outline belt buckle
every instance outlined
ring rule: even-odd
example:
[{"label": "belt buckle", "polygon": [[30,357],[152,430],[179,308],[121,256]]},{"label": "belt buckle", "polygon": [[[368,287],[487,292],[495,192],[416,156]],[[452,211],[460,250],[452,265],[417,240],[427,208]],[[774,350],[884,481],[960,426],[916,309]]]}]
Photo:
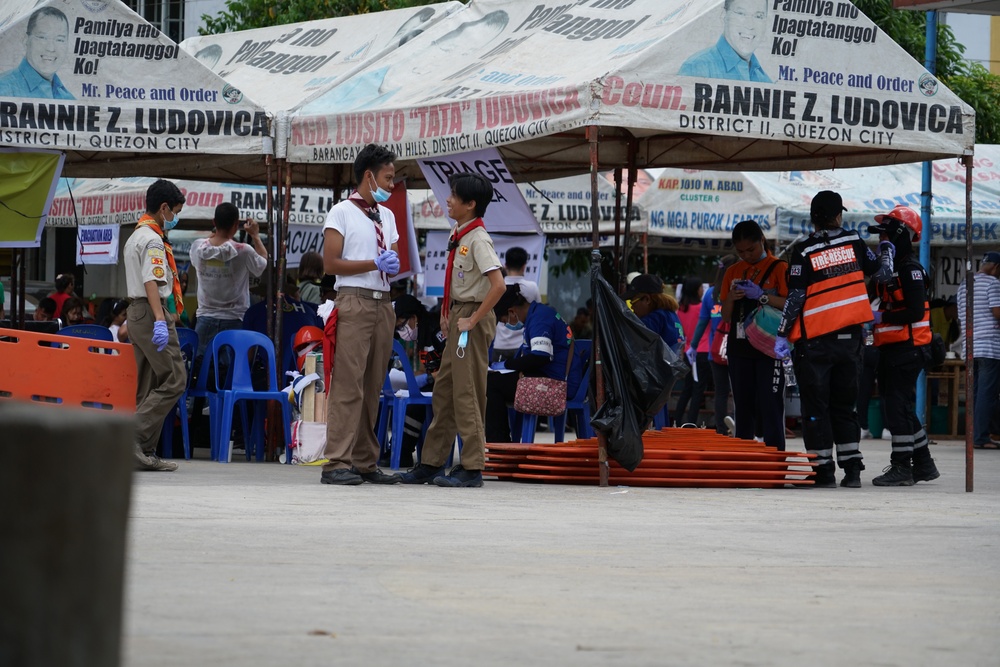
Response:
[{"label": "belt buckle", "polygon": [[371,295],[373,299],[377,300],[381,300],[384,296],[384,292],[372,290]]}]

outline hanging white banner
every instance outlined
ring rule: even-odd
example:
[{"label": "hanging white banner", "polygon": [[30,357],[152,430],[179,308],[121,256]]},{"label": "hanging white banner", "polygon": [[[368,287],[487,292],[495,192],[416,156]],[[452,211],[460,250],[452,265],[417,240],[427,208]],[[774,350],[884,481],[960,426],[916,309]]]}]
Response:
[{"label": "hanging white banner", "polygon": [[[424,292],[427,297],[443,297],[448,255],[447,247],[449,232],[428,232],[426,238]],[[501,261],[505,260],[506,253],[510,248],[517,247],[523,248],[529,254],[524,277],[531,282],[539,283],[540,278],[540,269],[544,258],[545,239],[544,235],[507,235],[491,234],[495,249]]]},{"label": "hanging white banner", "polygon": [[109,225],[80,225],[77,230],[76,264],[97,265],[116,265],[118,261],[120,226],[113,224]]},{"label": "hanging white banner", "polygon": [[494,147],[482,150],[436,158],[418,160],[422,172],[443,211],[447,210],[446,201],[451,193],[449,178],[454,173],[477,173],[488,179],[494,187],[494,198],[483,217],[487,230],[491,232],[516,232],[539,233],[541,228],[499,153]]}]

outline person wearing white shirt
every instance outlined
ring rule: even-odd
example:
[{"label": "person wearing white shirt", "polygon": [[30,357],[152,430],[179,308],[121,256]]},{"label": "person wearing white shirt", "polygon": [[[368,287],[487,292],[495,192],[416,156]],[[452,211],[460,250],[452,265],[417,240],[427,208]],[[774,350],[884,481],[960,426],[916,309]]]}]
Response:
[{"label": "person wearing white shirt", "polygon": [[[212,339],[221,331],[241,328],[243,316],[250,306],[249,285],[250,274],[258,278],[267,266],[268,253],[260,238],[258,223],[248,218],[241,226],[239,210],[232,203],[223,203],[216,207],[214,217],[214,231],[209,238],[195,240],[190,251],[190,258],[198,277],[197,294],[198,304],[195,328],[199,336],[199,349],[196,357],[202,357]],[[241,228],[250,236],[251,244],[240,243],[232,240]]]},{"label": "person wearing white shirt", "polygon": [[[505,255],[505,274],[504,281],[506,285],[520,284],[520,294],[528,303],[541,302],[540,292],[538,285],[525,277],[525,273],[528,257],[527,251],[523,248],[515,246],[510,248]],[[492,362],[504,361],[515,356],[523,342],[522,332],[510,330],[502,324],[498,323],[494,340]]]},{"label": "person wearing white shirt", "polygon": [[392,350],[395,316],[389,294],[390,280],[401,270],[397,250],[398,234],[392,210],[380,205],[389,199],[395,178],[394,153],[381,146],[370,144],[360,151],[354,162],[354,172],[358,185],[354,193],[330,209],[324,228],[324,267],[326,275],[336,275],[337,305],[336,343],[328,392],[326,463],[321,474],[323,484],[355,485],[364,483],[392,484],[400,482],[400,475],[387,475],[376,467],[380,447],[374,433],[380,395]]}]

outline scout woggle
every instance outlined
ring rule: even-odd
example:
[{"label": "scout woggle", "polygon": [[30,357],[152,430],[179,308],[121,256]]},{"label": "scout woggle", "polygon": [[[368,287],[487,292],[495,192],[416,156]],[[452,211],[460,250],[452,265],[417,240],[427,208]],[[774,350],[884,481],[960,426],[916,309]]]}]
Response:
[{"label": "scout woggle", "polygon": [[468,331],[463,331],[460,335],[458,340],[456,352],[456,356],[461,359],[465,357],[465,350],[467,346],[468,342]]}]

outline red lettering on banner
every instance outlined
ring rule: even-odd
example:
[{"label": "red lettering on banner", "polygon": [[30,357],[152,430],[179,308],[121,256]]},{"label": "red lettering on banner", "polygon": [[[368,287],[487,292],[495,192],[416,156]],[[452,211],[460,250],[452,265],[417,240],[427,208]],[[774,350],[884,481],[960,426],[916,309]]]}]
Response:
[{"label": "red lettering on banner", "polygon": [[325,118],[312,118],[295,122],[292,129],[293,135],[293,143],[303,145],[324,145],[330,143],[328,126]]},{"label": "red lettering on banner", "polygon": [[554,90],[496,96],[476,101],[476,130],[480,130],[526,123],[531,120],[538,120],[555,115],[561,115],[569,111],[581,108],[578,89],[555,89]]},{"label": "red lettering on banner", "polygon": [[683,87],[652,83],[632,82],[626,83],[622,77],[616,76],[609,76],[606,81],[602,98],[603,104],[631,107],[639,106],[643,108],[666,109],[678,110],[684,107],[680,104],[683,93]]},{"label": "red lettering on banner", "polygon": [[410,110],[410,117],[420,119],[419,138],[436,137],[462,133],[462,105],[469,103],[455,102],[446,104],[418,108]]},{"label": "red lettering on banner", "polygon": [[400,110],[391,111],[350,113],[337,117],[336,144],[359,144],[397,142],[402,139],[405,129],[406,122],[404,112]]}]

